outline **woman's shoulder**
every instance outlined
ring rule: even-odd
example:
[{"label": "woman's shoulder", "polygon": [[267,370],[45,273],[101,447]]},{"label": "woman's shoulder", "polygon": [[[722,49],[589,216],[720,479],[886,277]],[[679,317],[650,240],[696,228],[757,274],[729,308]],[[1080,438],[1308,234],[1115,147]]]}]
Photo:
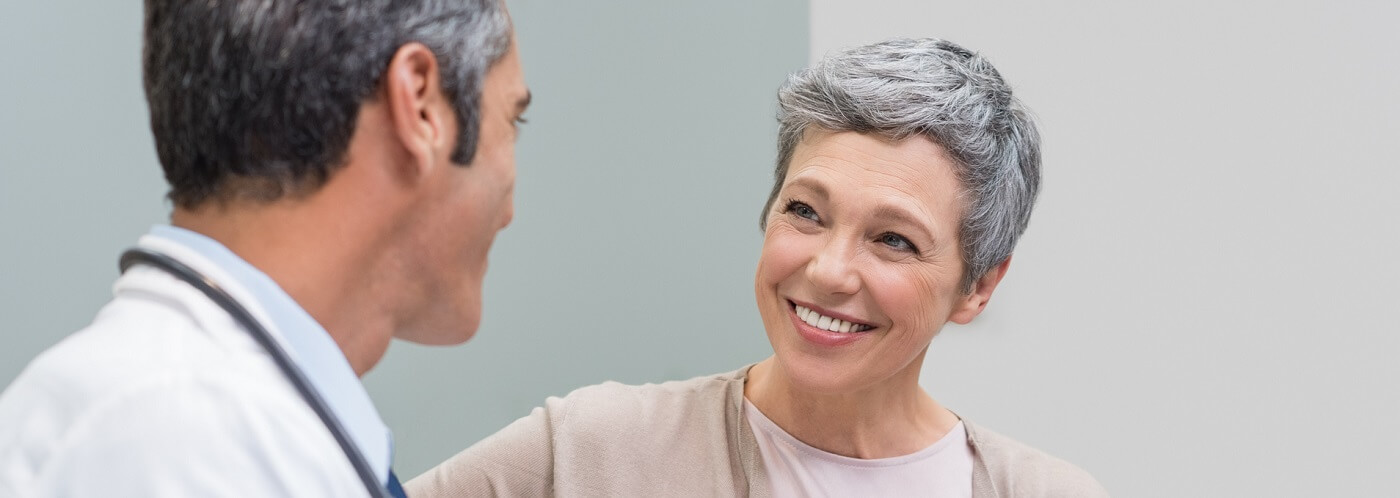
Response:
[{"label": "woman's shoulder", "polygon": [[669,425],[681,420],[722,417],[725,411],[722,407],[736,396],[741,396],[745,369],[737,371],[701,376],[683,380],[634,385],[611,381],[580,388],[561,398],[552,398],[546,403],[548,408],[574,428],[597,428],[589,422],[601,422],[606,427],[632,427],[661,423]]},{"label": "woman's shoulder", "polygon": [[730,443],[734,416],[739,410],[730,406],[735,396],[742,400],[743,370],[657,384],[627,385],[613,381],[580,388],[563,397],[550,397],[541,407],[406,484],[411,496],[475,496],[498,495],[524,496],[561,495],[614,496],[669,496],[714,486],[716,482],[732,482],[739,490],[746,481],[735,471]]},{"label": "woman's shoulder", "polygon": [[748,480],[739,472],[737,439],[742,405],[734,406],[734,399],[742,400],[743,378],[727,373],[657,384],[628,385],[612,382],[586,387],[545,403],[551,419],[551,447],[555,459],[554,474],[556,490],[573,490],[557,493],[602,496],[668,496],[691,493],[698,489],[734,486],[734,494],[741,495]]},{"label": "woman's shoulder", "polygon": [[1107,497],[1109,493],[1087,472],[1073,464],[1008,437],[964,420],[969,440],[984,468],[991,485],[998,491],[998,495],[1041,497]]}]

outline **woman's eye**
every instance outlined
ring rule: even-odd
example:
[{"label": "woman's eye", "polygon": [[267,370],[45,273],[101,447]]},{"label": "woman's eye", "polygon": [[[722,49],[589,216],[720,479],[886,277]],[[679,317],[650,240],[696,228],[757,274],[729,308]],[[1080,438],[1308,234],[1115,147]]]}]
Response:
[{"label": "woman's eye", "polygon": [[790,201],[786,208],[786,211],[801,217],[814,221],[820,221],[818,214],[808,205],[799,201]]},{"label": "woman's eye", "polygon": [[896,250],[911,252],[917,252],[917,248],[906,238],[894,233],[887,232],[878,237],[878,241]]}]

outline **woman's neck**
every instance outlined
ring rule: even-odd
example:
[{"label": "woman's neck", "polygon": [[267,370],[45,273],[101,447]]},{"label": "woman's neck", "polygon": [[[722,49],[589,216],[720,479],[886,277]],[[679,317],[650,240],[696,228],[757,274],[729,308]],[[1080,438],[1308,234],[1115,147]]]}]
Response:
[{"label": "woman's neck", "polygon": [[939,404],[918,385],[917,366],[911,375],[900,373],[878,386],[856,392],[833,394],[812,393],[795,387],[773,356],[751,368],[744,389],[745,397],[769,419],[793,437],[811,446],[834,454],[863,459],[887,458],[914,453],[935,443],[957,425],[958,418]]}]

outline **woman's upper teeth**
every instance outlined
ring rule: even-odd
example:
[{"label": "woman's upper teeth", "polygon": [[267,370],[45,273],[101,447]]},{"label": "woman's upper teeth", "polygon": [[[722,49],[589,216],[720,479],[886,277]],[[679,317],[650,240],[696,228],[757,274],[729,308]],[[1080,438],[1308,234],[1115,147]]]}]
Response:
[{"label": "woman's upper teeth", "polygon": [[858,324],[823,315],[800,305],[795,305],[796,313],[798,317],[808,324],[819,329],[842,333],[857,332],[862,332],[872,329],[869,325]]}]

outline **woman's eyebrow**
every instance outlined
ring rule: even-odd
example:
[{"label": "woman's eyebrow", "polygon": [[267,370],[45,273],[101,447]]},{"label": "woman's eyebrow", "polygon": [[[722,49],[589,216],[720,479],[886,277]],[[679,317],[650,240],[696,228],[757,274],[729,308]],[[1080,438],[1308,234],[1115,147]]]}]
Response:
[{"label": "woman's eyebrow", "polygon": [[811,178],[804,177],[800,177],[792,180],[786,187],[800,187],[811,191],[817,196],[823,200],[829,199],[829,192],[824,184]]},{"label": "woman's eyebrow", "polygon": [[934,241],[940,240],[932,226],[922,220],[926,218],[918,215],[904,207],[883,203],[875,207],[873,215],[876,219],[914,228],[920,231],[923,236],[929,240]]}]

